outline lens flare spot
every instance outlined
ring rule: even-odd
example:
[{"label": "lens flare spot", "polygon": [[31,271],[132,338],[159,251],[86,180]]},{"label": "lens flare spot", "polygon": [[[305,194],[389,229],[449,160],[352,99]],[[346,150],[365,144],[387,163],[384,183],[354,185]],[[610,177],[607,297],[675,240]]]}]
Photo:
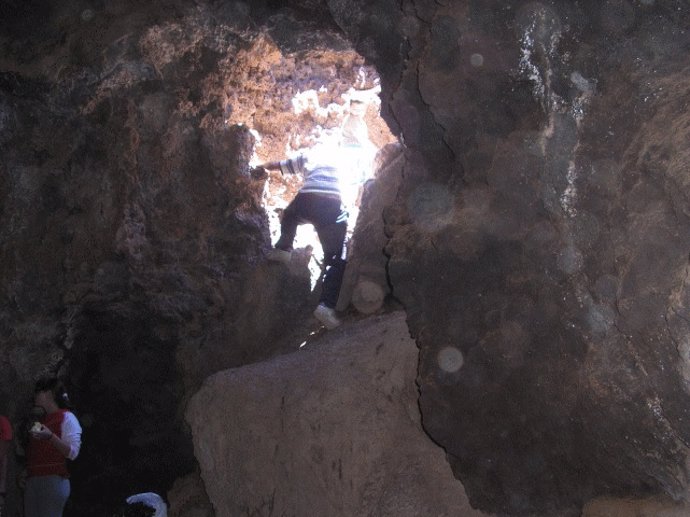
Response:
[{"label": "lens flare spot", "polygon": [[464,365],[464,358],[462,353],[458,348],[451,346],[447,346],[440,350],[437,357],[437,361],[440,368],[446,372],[451,373],[457,372]]},{"label": "lens flare spot", "polygon": [[420,230],[430,232],[439,230],[448,225],[452,220],[454,212],[454,196],[442,185],[430,182],[419,185],[412,194],[408,201],[408,210],[415,224]]},{"label": "lens flare spot", "polygon": [[363,314],[372,314],[379,310],[382,307],[385,295],[384,291],[378,283],[368,280],[359,281],[354,290],[352,297],[352,303],[357,310]]},{"label": "lens flare spot", "polygon": [[484,59],[482,55],[478,53],[475,53],[471,55],[470,60],[471,65],[475,67],[480,67],[484,64]]},{"label": "lens flare spot", "polygon": [[584,259],[580,251],[573,246],[568,246],[560,252],[557,258],[557,265],[560,270],[569,275],[579,272],[583,267]]}]

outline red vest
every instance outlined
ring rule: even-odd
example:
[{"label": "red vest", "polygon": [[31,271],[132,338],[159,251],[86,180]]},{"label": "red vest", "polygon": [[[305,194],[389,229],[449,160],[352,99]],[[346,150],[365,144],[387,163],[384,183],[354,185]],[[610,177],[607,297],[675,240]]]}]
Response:
[{"label": "red vest", "polygon": [[[50,442],[50,440],[40,440],[30,437],[27,452],[27,469],[29,477],[56,475],[63,477],[69,477],[66,465],[66,459]],[[54,434],[61,438],[62,426],[63,419],[67,410],[61,409],[45,417],[41,423],[51,430]]]}]

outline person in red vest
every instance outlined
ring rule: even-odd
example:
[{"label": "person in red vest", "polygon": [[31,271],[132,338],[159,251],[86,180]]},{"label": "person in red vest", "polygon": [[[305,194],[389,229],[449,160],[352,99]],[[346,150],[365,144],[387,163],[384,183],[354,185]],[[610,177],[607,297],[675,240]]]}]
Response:
[{"label": "person in red vest", "polygon": [[34,393],[34,405],[45,412],[45,416],[38,422],[34,423],[29,433],[30,437],[27,449],[27,476],[24,501],[25,505],[25,517],[60,517],[71,490],[66,460],[74,460],[78,455],[81,445],[81,427],[75,415],[69,410],[70,404],[63,384],[56,378],[46,378],[38,381]]},{"label": "person in red vest", "polygon": [[6,483],[7,469],[7,464],[11,442],[13,437],[12,427],[8,419],[4,416],[0,414],[0,517],[2,516],[5,504]]}]

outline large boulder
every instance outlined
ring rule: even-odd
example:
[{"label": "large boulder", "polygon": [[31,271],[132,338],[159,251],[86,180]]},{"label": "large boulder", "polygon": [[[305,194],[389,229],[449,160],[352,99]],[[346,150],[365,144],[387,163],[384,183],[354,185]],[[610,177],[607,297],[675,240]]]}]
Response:
[{"label": "large boulder", "polygon": [[220,372],[209,378],[191,400],[186,412],[206,488],[219,517],[261,514],[281,515],[378,516],[411,516],[426,515],[464,517],[484,515],[470,508],[461,483],[453,478],[442,450],[431,441],[421,428],[415,381],[418,351],[407,330],[404,313],[396,312],[346,325],[311,342],[297,352],[260,363]]}]

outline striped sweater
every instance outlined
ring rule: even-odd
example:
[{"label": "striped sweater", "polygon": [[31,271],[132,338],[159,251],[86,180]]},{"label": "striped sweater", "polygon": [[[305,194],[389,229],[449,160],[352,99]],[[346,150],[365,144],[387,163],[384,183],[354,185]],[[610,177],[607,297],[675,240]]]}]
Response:
[{"label": "striped sweater", "polygon": [[280,169],[282,174],[303,174],[304,182],[300,189],[300,193],[317,193],[337,196],[341,196],[341,169],[336,163],[339,157],[337,147],[321,145],[313,148],[306,153],[295,158],[280,161]]}]

